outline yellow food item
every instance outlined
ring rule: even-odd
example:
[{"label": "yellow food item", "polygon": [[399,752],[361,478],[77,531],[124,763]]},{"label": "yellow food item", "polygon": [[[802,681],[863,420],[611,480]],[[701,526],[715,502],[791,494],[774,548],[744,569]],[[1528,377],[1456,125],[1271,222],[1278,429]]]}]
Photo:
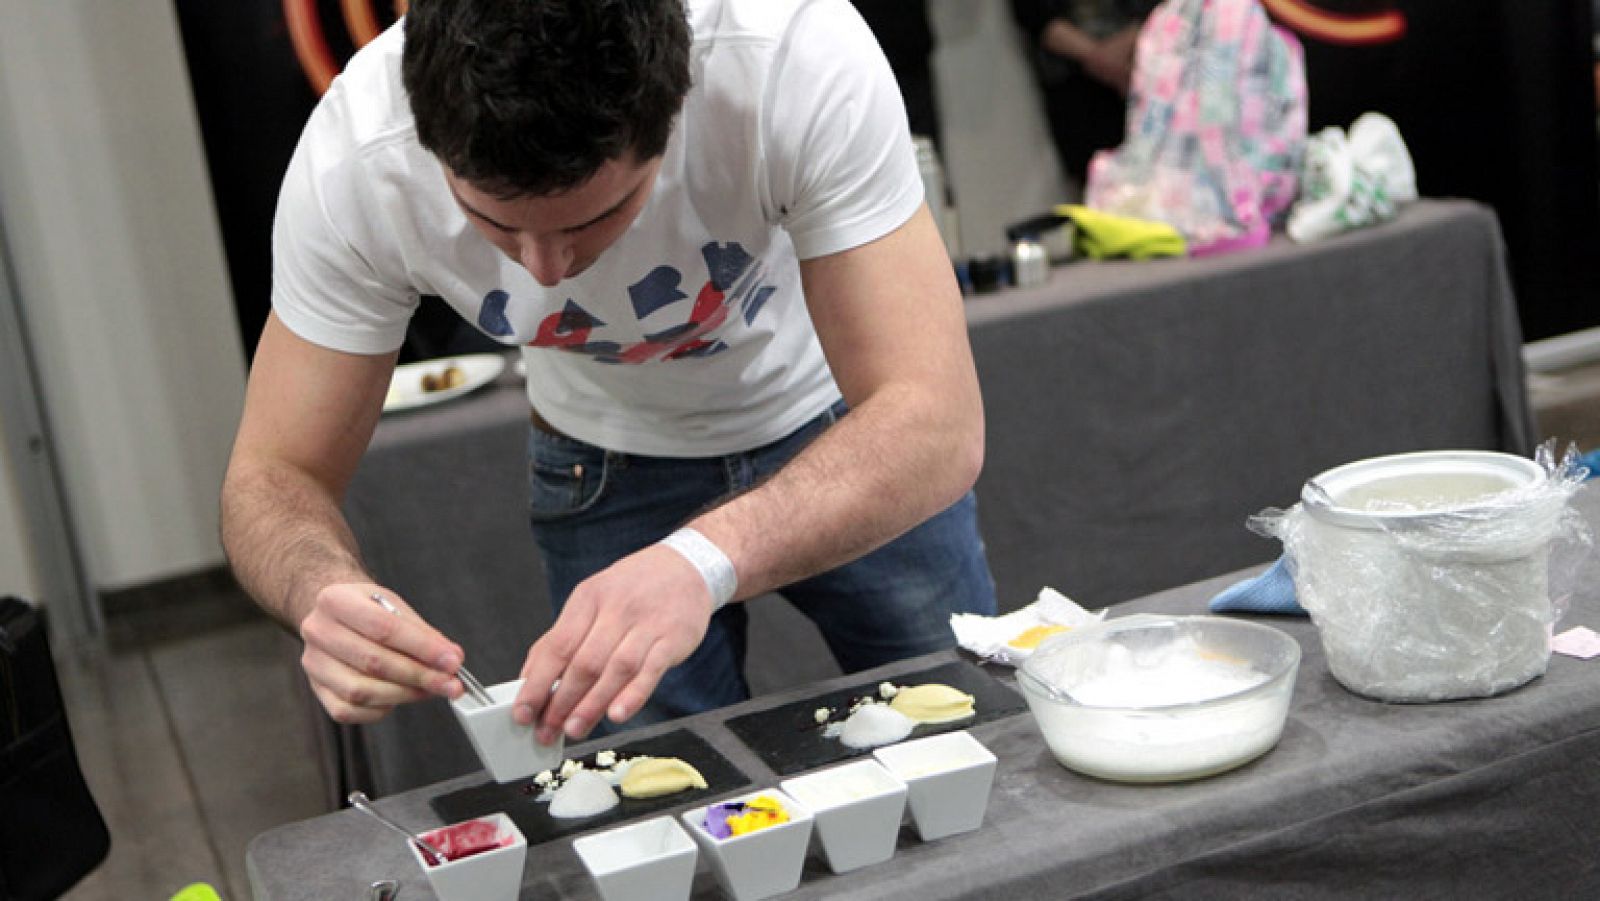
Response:
[{"label": "yellow food item", "polygon": [[1053,635],[1068,631],[1071,627],[1059,625],[1038,625],[1030,628],[1019,634],[1008,642],[1008,646],[1021,650],[1033,650],[1045,639]]},{"label": "yellow food item", "polygon": [[790,818],[787,812],[775,798],[767,795],[760,795],[746,803],[743,811],[727,818],[727,824],[733,836],[743,835],[751,832],[788,822]]},{"label": "yellow food item", "polygon": [[620,784],[622,796],[632,799],[652,798],[672,794],[693,788],[702,789],[707,788],[707,782],[696,768],[681,759],[673,757],[656,758],[652,757],[635,761],[628,768]]},{"label": "yellow food item", "polygon": [[451,365],[438,374],[430,373],[424,374],[421,379],[421,385],[424,392],[432,392],[446,390],[460,386],[466,382],[466,372],[456,365]]},{"label": "yellow food item", "polygon": [[896,711],[918,722],[934,724],[950,722],[974,716],[974,697],[947,685],[936,683],[929,683],[901,688],[895,695],[889,706]]}]

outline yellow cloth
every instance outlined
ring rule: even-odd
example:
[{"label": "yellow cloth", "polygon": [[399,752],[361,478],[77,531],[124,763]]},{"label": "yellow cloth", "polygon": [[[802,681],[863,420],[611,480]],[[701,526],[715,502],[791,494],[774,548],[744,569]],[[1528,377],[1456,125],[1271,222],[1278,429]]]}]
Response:
[{"label": "yellow cloth", "polygon": [[1072,220],[1076,228],[1074,247],[1078,254],[1094,259],[1122,257],[1137,259],[1185,256],[1187,251],[1185,239],[1175,228],[1164,223],[1116,215],[1078,205],[1057,205],[1053,211]]},{"label": "yellow cloth", "polygon": [[204,883],[196,883],[185,887],[172,897],[171,901],[222,901],[213,887]]}]

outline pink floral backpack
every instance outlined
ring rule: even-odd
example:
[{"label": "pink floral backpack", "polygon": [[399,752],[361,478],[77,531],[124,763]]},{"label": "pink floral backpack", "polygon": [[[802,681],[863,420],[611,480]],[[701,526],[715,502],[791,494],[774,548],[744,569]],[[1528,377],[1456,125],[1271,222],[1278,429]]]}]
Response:
[{"label": "pink floral backpack", "polygon": [[1118,149],[1099,152],[1089,164],[1086,205],[1107,212],[1170,224],[1184,235],[1195,257],[1262,245],[1295,198],[1299,166],[1307,139],[1307,95],[1301,46],[1292,34],[1273,25],[1256,0],[1167,0],[1153,11],[1141,29],[1130,92],[1124,142]]}]

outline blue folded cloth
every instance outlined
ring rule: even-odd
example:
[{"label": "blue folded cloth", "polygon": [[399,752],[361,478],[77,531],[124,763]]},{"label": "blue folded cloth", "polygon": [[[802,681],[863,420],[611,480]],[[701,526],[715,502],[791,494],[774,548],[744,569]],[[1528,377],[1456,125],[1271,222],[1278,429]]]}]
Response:
[{"label": "blue folded cloth", "polygon": [[1600,478],[1600,449],[1596,449],[1586,454],[1579,458],[1579,462],[1588,469],[1589,473],[1586,479],[1591,480]]},{"label": "blue folded cloth", "polygon": [[1307,612],[1298,602],[1292,577],[1288,570],[1284,557],[1280,557],[1272,566],[1257,576],[1240,581],[1222,591],[1209,601],[1209,610],[1214,613],[1264,613],[1306,616]]}]

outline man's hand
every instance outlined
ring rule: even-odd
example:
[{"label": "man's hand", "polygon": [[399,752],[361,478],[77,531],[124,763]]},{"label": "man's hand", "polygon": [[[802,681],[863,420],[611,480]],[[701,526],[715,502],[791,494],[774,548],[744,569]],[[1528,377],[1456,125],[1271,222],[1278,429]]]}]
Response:
[{"label": "man's hand", "polygon": [[618,724],[632,717],[646,703],[665,670],[689,657],[704,636],[712,613],[712,596],[698,571],[674,549],[653,545],[627,557],[579,584],[567,601],[555,625],[531,647],[521,673],[525,681],[514,705],[514,720],[524,724],[538,723],[536,737],[542,743],[550,743],[561,732],[574,741],[583,738],[604,715]]},{"label": "man's hand", "polygon": [[[370,582],[339,502],[377,422],[397,354],[360,355],[337,352],[312,344],[285,327],[273,314],[267,319],[252,367],[245,407],[222,492],[222,540],[237,578],[257,602],[306,642],[302,663],[318,700],[337,722],[373,722],[399,703],[431,694],[460,693],[451,676],[462,659],[461,650],[426,625],[407,607],[396,617],[369,597],[381,589]],[[443,666],[446,653],[454,653],[453,665]]]},{"label": "man's hand", "polygon": [[[334,721],[342,723],[370,723],[382,718],[397,705],[436,695],[454,698],[465,689],[454,675],[464,660],[463,650],[423,621],[391,592],[371,583],[331,584],[318,592],[310,612],[300,621],[299,632],[304,644],[302,663],[316,697]],[[374,593],[390,599],[398,615],[373,600]]]}]

